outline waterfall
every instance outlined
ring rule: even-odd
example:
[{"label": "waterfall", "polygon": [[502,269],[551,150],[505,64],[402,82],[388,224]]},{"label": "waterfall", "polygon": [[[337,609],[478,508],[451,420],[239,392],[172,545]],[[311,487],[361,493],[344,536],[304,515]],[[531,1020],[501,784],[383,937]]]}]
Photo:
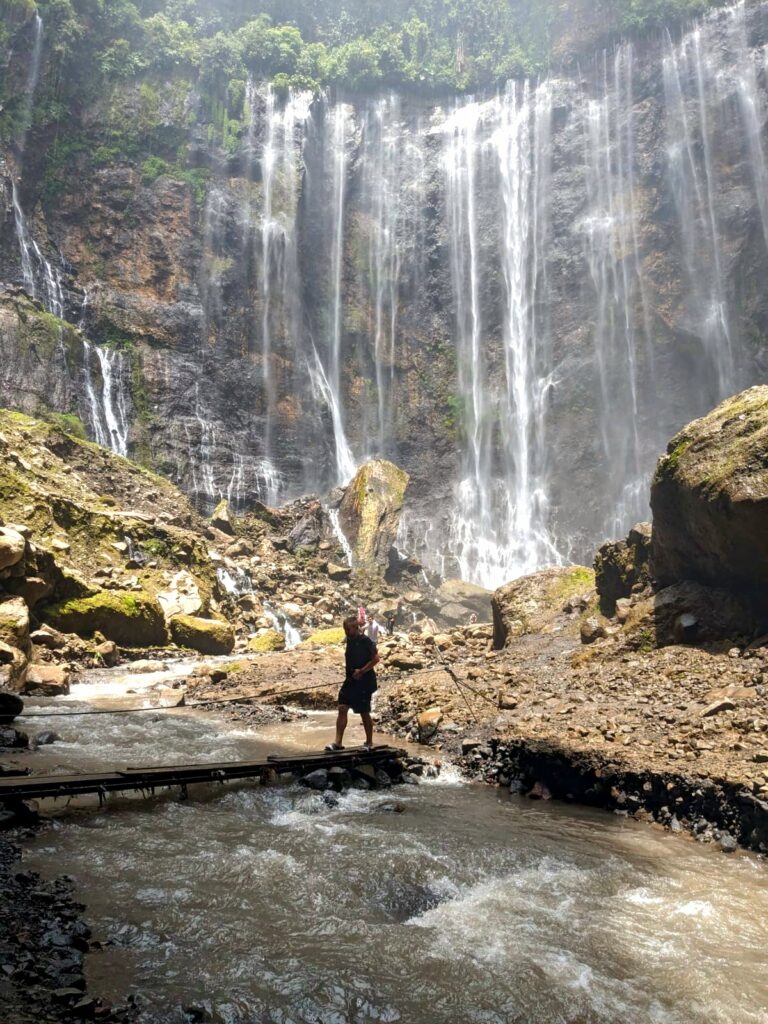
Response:
[{"label": "waterfall", "polygon": [[633,107],[633,50],[629,44],[616,49],[611,64],[607,52],[602,56],[598,97],[586,103],[584,126],[587,212],[580,225],[595,303],[594,354],[600,396],[598,421],[603,459],[610,470],[608,483],[615,506],[605,526],[620,531],[643,517],[650,480],[640,436],[638,358],[651,351],[635,209],[635,153]]},{"label": "waterfall", "polygon": [[401,100],[395,93],[371,102],[365,112],[359,161],[361,227],[365,249],[360,286],[370,311],[368,319],[368,354],[376,387],[376,421],[366,408],[364,432],[369,455],[386,453],[392,446],[397,400],[395,381],[401,293],[423,247],[423,214],[425,179],[424,133],[418,122],[412,127],[403,119]]},{"label": "waterfall", "polygon": [[353,566],[353,552],[349,542],[341,527],[338,508],[327,508],[326,510],[332,529],[333,533],[339,544],[344,554],[345,561],[348,566]]},{"label": "waterfall", "polygon": [[344,406],[341,394],[341,363],[342,359],[344,234],[347,167],[347,107],[339,102],[334,109],[332,130],[329,136],[332,164],[332,228],[330,258],[331,295],[329,352],[327,367],[322,364],[316,352],[316,371],[314,378],[319,394],[324,397],[331,414],[334,440],[337,484],[346,484],[354,475],[356,467],[346,435],[344,424]]},{"label": "waterfall", "polygon": [[[124,382],[124,359],[117,350],[92,345],[87,339],[83,338],[84,385],[91,429],[97,443],[125,457],[128,455],[128,435],[129,429]],[[101,383],[101,394],[98,395],[93,381],[92,358],[95,352]]]},{"label": "waterfall", "polygon": [[43,21],[38,11],[34,17],[34,39],[29,64],[20,118],[21,132],[18,142],[19,155],[23,155],[26,145],[27,135],[31,126],[34,102],[40,71],[43,35]]},{"label": "waterfall", "polygon": [[703,341],[716,375],[716,384],[711,401],[732,391],[734,379],[732,327],[728,308],[726,283],[722,263],[722,250],[714,197],[716,187],[712,155],[711,102],[721,68],[712,61],[710,48],[706,46],[706,25],[699,25],[685,37],[679,46],[667,40],[667,52],[663,63],[664,85],[667,114],[669,177],[678,215],[683,256],[689,291],[689,314]]},{"label": "waterfall", "polygon": [[[265,140],[261,160],[261,173],[263,192],[263,208],[261,214],[261,307],[262,360],[265,397],[265,419],[264,448],[266,461],[272,460],[272,439],[276,385],[271,368],[273,335],[294,337],[300,329],[300,317],[297,307],[299,289],[296,243],[296,224],[301,168],[301,143],[296,137],[303,133],[310,114],[312,94],[306,91],[289,91],[286,101],[282,105],[277,101],[273,88],[268,85],[265,104]],[[279,495],[275,492],[269,494],[269,503],[276,504]]]},{"label": "waterfall", "polygon": [[[550,153],[551,89],[512,84],[498,101],[460,105],[444,126],[444,155],[459,384],[466,439],[463,476],[456,490],[447,546],[463,577],[490,588],[560,558],[549,532],[549,509],[543,474],[545,454],[544,416],[552,369],[546,365],[545,332],[537,314],[545,281],[546,197]],[[494,351],[487,338],[481,282],[491,258],[500,260],[503,276],[501,353]],[[490,257],[480,239],[479,193],[493,186],[501,197],[501,233]],[[504,387],[499,390],[499,362]]]}]

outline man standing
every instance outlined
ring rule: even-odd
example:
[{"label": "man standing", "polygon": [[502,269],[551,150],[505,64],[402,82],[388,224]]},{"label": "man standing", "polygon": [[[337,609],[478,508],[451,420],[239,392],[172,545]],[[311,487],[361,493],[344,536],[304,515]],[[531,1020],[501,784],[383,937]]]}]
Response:
[{"label": "man standing", "polygon": [[373,726],[371,716],[371,698],[377,687],[376,676],[373,670],[380,660],[375,644],[366,636],[361,633],[357,616],[352,615],[345,619],[343,624],[346,637],[345,661],[346,665],[346,677],[339,692],[335,742],[327,745],[325,749],[329,751],[343,750],[343,736],[347,725],[349,709],[360,715],[365,731],[365,745],[370,748],[373,744]]}]

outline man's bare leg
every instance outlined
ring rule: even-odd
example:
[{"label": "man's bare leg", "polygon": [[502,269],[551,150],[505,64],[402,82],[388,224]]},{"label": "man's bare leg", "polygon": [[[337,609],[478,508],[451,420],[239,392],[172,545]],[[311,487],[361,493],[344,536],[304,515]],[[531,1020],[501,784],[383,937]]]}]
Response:
[{"label": "man's bare leg", "polygon": [[343,738],[348,720],[348,706],[340,704],[338,710],[338,714],[336,724],[336,735],[335,742],[337,746],[341,747],[343,744]]},{"label": "man's bare leg", "polygon": [[365,733],[365,742],[367,746],[373,746],[373,725],[370,712],[361,712],[361,718]]}]

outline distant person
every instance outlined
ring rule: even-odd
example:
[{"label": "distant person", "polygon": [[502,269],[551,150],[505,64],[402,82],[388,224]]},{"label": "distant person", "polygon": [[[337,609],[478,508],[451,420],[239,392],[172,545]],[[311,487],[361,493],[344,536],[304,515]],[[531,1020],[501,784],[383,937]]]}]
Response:
[{"label": "distant person", "polygon": [[363,630],[364,635],[368,637],[375,646],[378,642],[378,639],[381,627],[372,614],[368,613],[366,621]]},{"label": "distant person", "polygon": [[351,615],[345,619],[343,625],[346,637],[345,663],[346,677],[339,691],[335,742],[327,745],[325,749],[331,751],[343,750],[343,737],[347,725],[349,709],[360,715],[365,732],[365,747],[373,746],[373,725],[371,717],[371,698],[377,687],[376,676],[373,670],[380,660],[375,644],[361,632],[357,615]]}]

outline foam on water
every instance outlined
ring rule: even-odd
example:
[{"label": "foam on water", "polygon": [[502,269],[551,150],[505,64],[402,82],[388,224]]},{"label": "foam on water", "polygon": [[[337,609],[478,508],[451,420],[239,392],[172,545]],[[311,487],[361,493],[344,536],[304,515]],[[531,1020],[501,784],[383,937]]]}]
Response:
[{"label": "foam on water", "polygon": [[[66,862],[97,938],[115,943],[88,959],[92,988],[116,1001],[139,989],[144,999],[141,1024],[180,1024],[182,1004],[208,1003],[212,1020],[249,1024],[255,1021],[406,1021],[410,1024],[537,1024],[581,1020],[596,1024],[767,1024],[761,980],[768,965],[763,934],[768,905],[765,865],[743,855],[725,861],[714,852],[608,816],[529,802],[465,783],[450,771],[424,785],[384,791],[352,791],[331,798],[293,786],[191,787],[189,800],[180,803],[172,792],[147,801],[111,799],[107,811],[62,811],[30,851],[27,866],[56,874]],[[56,769],[262,756],[279,748],[316,747],[332,716],[320,716],[258,734],[230,726],[224,719],[182,711],[171,715],[101,716],[56,721],[65,741],[37,751],[38,763]],[[119,687],[116,672],[94,675],[92,693],[114,693]],[[123,674],[122,685],[135,688],[138,677]]]}]

